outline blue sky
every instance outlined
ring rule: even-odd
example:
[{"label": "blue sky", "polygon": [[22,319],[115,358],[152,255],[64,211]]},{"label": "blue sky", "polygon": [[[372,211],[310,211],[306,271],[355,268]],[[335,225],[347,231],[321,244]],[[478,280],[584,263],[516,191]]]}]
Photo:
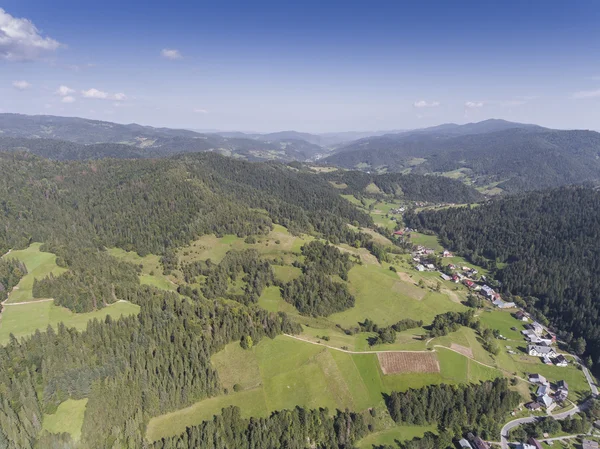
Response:
[{"label": "blue sky", "polygon": [[477,1],[361,2],[345,1],[261,2],[185,2],[171,1],[3,0],[0,15],[0,109],[4,112],[80,116],[118,122],[201,129],[264,131],[291,129],[312,132],[415,128],[447,122],[471,122],[493,117],[539,124],[552,127],[600,129],[600,2],[594,1]]}]

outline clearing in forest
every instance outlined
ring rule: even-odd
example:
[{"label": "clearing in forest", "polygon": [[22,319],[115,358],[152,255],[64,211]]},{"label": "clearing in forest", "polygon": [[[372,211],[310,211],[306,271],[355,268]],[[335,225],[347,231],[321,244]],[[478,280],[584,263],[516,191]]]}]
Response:
[{"label": "clearing in forest", "polygon": [[440,372],[440,366],[437,358],[435,354],[431,352],[383,352],[377,354],[382,371],[385,374],[412,373],[436,373]]}]

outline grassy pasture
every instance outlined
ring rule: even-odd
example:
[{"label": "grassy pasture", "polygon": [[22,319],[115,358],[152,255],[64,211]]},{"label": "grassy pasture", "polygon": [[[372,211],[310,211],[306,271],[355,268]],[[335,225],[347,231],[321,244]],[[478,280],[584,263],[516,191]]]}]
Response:
[{"label": "grassy pasture", "polygon": [[28,272],[10,294],[8,303],[12,303],[25,302],[33,300],[32,289],[33,283],[35,278],[42,279],[51,274],[57,276],[68,270],[56,265],[56,255],[51,253],[40,251],[41,243],[32,243],[27,249],[13,251],[2,257],[18,259],[26,265]]},{"label": "grassy pasture", "polygon": [[358,449],[370,449],[374,446],[389,445],[395,446],[395,441],[403,441],[410,440],[416,437],[422,437],[427,432],[437,433],[437,426],[433,425],[427,426],[394,426],[371,434],[357,442]]},{"label": "grassy pasture", "polygon": [[83,423],[85,410],[88,399],[75,400],[69,399],[59,405],[55,413],[50,415],[44,413],[43,422],[43,429],[51,433],[60,433],[64,432],[69,433],[74,441],[79,441],[81,434],[81,430]]},{"label": "grassy pasture", "polygon": [[139,306],[123,301],[117,302],[99,310],[93,312],[76,314],[65,308],[54,305],[53,301],[48,301],[28,304],[16,305],[5,305],[0,324],[0,344],[8,343],[11,332],[18,338],[33,334],[36,330],[45,331],[49,324],[53,327],[62,322],[68,327],[74,327],[80,330],[85,329],[88,321],[95,318],[102,320],[108,315],[116,319],[123,315],[138,314]]},{"label": "grassy pasture", "polygon": [[497,377],[502,374],[494,369],[483,367],[461,355],[444,349],[434,352],[440,363],[440,373],[411,373],[383,375],[376,354],[351,354],[300,341],[284,336],[280,336],[272,340],[266,338],[250,350],[243,351],[237,342],[229,345],[222,351],[213,356],[212,361],[226,387],[237,383],[246,389],[240,392],[203,400],[187,408],[154,418],[149,422],[147,438],[151,440],[185,431],[185,427],[209,419],[226,405],[235,405],[240,407],[244,416],[264,416],[272,411],[292,408],[297,405],[310,408],[326,407],[333,413],[336,408],[361,411],[371,407],[383,407],[382,393],[418,388],[428,384],[474,382]]},{"label": "grassy pasture", "polygon": [[139,277],[141,284],[150,285],[159,288],[171,291],[177,291],[177,286],[167,277],[162,274],[163,270],[162,266],[160,263],[160,256],[151,254],[142,257],[132,251],[126,251],[120,248],[110,248],[108,251],[110,255],[119,259],[142,267],[142,272]]}]

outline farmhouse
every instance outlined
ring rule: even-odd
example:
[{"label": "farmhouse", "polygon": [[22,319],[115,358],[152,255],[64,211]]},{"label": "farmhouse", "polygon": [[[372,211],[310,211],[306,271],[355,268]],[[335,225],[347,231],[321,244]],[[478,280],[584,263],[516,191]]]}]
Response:
[{"label": "farmhouse", "polygon": [[557,391],[556,392],[554,396],[555,401],[559,402],[563,402],[567,399],[568,395],[568,390],[565,390],[561,389]]},{"label": "farmhouse", "polygon": [[526,404],[525,405],[526,408],[532,411],[536,411],[540,409],[542,406],[539,402],[535,401],[536,402],[530,402]]},{"label": "farmhouse", "polygon": [[564,367],[568,366],[568,362],[566,358],[561,354],[557,355],[554,360],[555,365],[560,367]]},{"label": "farmhouse", "polygon": [[520,310],[515,313],[515,318],[521,321],[526,322],[528,321],[528,316],[522,311]]},{"label": "farmhouse", "polygon": [[568,391],[569,389],[568,383],[566,381],[562,380],[561,380],[556,383],[557,390],[562,389]]},{"label": "farmhouse", "polygon": [[528,353],[530,356],[543,357],[553,358],[557,355],[553,348],[548,346],[532,345],[528,345]]},{"label": "farmhouse", "polygon": [[446,250],[444,250],[442,254],[442,257],[453,257],[453,255],[450,251]]},{"label": "farmhouse", "polygon": [[435,270],[435,265],[433,264],[426,264],[426,268],[430,270]]},{"label": "farmhouse", "polygon": [[449,276],[443,273],[441,273],[441,278],[444,280],[448,281],[452,280],[452,277]]},{"label": "farmhouse", "polygon": [[512,308],[516,307],[516,304],[513,302],[506,302],[499,298],[493,301],[494,306],[495,305],[499,308],[503,309],[508,308]]},{"label": "farmhouse", "polygon": [[594,441],[590,440],[584,439],[582,443],[582,448],[585,449],[598,449],[599,447],[598,443]]},{"label": "farmhouse", "polygon": [[422,264],[418,264],[416,267],[416,269],[420,272],[422,272],[426,270],[424,266]]},{"label": "farmhouse", "polygon": [[472,289],[474,287],[475,283],[471,280],[467,279],[463,279],[463,284],[467,286],[467,287]]},{"label": "farmhouse", "polygon": [[542,404],[547,408],[548,408],[552,406],[554,402],[552,398],[548,395],[546,393],[545,395],[538,397],[538,401]]},{"label": "farmhouse", "polygon": [[484,296],[489,299],[491,299],[495,293],[495,291],[490,287],[486,285],[484,285],[483,287],[482,285],[481,291]]},{"label": "farmhouse", "polygon": [[545,377],[540,374],[530,374],[529,377],[529,381],[533,383],[546,384],[548,383],[547,379]]},{"label": "farmhouse", "polygon": [[537,392],[537,396],[542,396],[550,393],[550,389],[549,385],[545,384],[546,385],[540,385],[538,388]]},{"label": "farmhouse", "polygon": [[464,449],[473,449],[473,447],[471,445],[467,440],[463,438],[464,439],[459,440],[459,446]]}]

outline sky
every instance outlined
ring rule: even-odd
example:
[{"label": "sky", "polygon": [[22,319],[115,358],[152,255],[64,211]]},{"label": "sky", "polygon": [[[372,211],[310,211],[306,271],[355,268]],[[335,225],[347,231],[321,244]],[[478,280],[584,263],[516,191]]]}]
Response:
[{"label": "sky", "polygon": [[3,0],[0,4],[0,112],[75,116],[118,122],[206,130],[232,130],[266,132],[291,129],[310,132],[412,129],[449,122],[462,123],[498,118],[552,127],[600,130],[600,1],[466,1],[312,1],[206,1],[100,0]]}]

